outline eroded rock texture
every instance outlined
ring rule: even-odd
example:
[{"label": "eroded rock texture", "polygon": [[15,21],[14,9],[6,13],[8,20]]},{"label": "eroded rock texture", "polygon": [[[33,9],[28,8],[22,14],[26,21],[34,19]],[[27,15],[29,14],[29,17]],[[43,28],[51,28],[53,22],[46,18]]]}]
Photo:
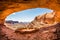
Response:
[{"label": "eroded rock texture", "polygon": [[[41,15],[40,17],[40,15],[35,18],[28,26],[27,28],[32,29],[38,29],[36,31],[30,32],[26,32],[20,33],[22,32],[15,30],[17,31],[12,30],[8,28],[4,25],[0,25],[1,28],[0,29],[1,30],[0,33],[0,39],[3,40],[60,40],[60,21],[54,20],[57,19],[59,20],[59,18],[58,16],[57,18],[58,12],[56,16],[55,14],[57,13],[53,12],[53,13]],[[47,16],[48,16],[48,17],[47,18]],[[24,30],[24,29],[23,28],[23,30]]]},{"label": "eroded rock texture", "polygon": [[[0,40],[60,40],[60,0],[0,0]],[[4,24],[3,24],[6,17],[14,12],[21,11],[26,9],[30,9],[30,8],[48,8],[48,9],[53,9],[56,12],[55,15],[54,14],[45,14],[45,17],[43,16],[42,17],[39,16],[39,17],[36,17],[36,20],[34,20],[34,21],[37,26],[39,23],[37,24],[38,21],[40,22],[40,19],[42,20],[42,24],[39,25],[43,25],[43,24],[54,24],[54,22],[58,22],[57,24],[53,25],[51,25],[47,27],[46,26],[40,28],[38,31],[35,32],[32,32],[32,33],[23,33],[22,35],[20,32],[16,32],[10,29],[5,26],[4,26]],[[33,25],[35,24],[32,21]],[[32,25],[32,24],[29,24],[29,25]],[[32,26],[34,28],[34,26]],[[28,26],[31,27],[31,26]],[[46,20],[45,19],[46,18]],[[53,15],[54,15],[54,16]],[[48,17],[47,17],[48,16]],[[51,17],[50,16],[51,16]]]},{"label": "eroded rock texture", "polygon": [[35,18],[27,27],[36,28],[38,28],[48,26],[54,25],[58,23],[60,23],[60,12],[51,12],[53,13],[48,13],[41,15],[40,15],[36,17]]},{"label": "eroded rock texture", "polygon": [[[32,33],[20,33],[20,32],[16,32],[10,29],[7,28],[4,26],[1,27],[1,34],[0,34],[1,36],[0,36],[0,40],[60,40],[58,39],[60,36],[59,36],[60,34],[59,34],[59,29],[58,28],[60,28],[59,26],[60,26],[60,23],[57,24],[49,27],[44,27],[35,32],[32,32]],[[56,30],[58,30],[56,31]],[[57,32],[58,31],[58,33]],[[58,35],[57,34],[58,34]],[[58,36],[58,37],[57,36]]]}]

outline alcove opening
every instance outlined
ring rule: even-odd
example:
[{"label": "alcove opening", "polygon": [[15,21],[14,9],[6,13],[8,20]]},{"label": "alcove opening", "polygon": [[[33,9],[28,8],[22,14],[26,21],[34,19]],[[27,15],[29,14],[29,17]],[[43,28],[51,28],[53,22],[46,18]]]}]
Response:
[{"label": "alcove opening", "polygon": [[15,12],[11,14],[8,16],[6,17],[8,18],[6,18],[4,23],[6,26],[7,27],[14,30],[25,28],[33,21],[35,21],[33,20],[37,17],[36,16],[42,15],[48,13],[52,13],[53,11],[53,10],[45,8],[31,8],[33,9],[22,10],[24,11]]}]

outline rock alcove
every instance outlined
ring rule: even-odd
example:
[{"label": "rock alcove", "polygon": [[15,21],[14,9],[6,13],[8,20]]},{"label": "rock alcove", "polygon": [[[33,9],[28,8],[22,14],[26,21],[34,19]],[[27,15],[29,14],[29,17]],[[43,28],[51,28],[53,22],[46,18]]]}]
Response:
[{"label": "rock alcove", "polygon": [[[28,1],[28,0],[0,0],[0,38],[1,40],[60,40],[60,29],[59,28],[60,28],[60,0],[30,0]],[[51,26],[47,28],[43,28],[38,31],[36,33],[30,33],[30,34],[19,34],[14,32],[15,32],[9,29],[8,29],[4,27],[4,22],[6,17],[9,15],[15,12],[22,11],[22,10],[31,9],[31,8],[48,8],[48,9],[51,9],[54,10],[55,14],[56,14],[55,19],[53,20],[58,21],[59,23],[53,26]],[[3,29],[1,30],[1,29]],[[55,29],[57,29],[55,30]],[[57,31],[56,31],[57,30]],[[48,36],[48,37],[47,37]]]}]

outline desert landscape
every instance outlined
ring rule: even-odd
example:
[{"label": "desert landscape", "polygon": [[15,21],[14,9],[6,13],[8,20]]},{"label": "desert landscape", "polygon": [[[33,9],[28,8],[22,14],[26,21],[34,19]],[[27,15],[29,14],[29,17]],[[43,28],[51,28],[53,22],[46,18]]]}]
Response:
[{"label": "desert landscape", "polygon": [[6,21],[5,23],[6,27],[7,27],[13,30],[17,30],[19,28],[23,28],[28,27],[26,26],[30,23],[28,22],[24,22],[12,21]]},{"label": "desert landscape", "polygon": [[[56,14],[55,12],[49,14],[45,14],[41,16],[39,15],[39,16],[35,17],[35,19],[30,23],[28,22],[27,24],[26,22],[23,23],[22,22],[19,23],[19,22],[16,21],[7,21],[5,23],[6,26],[1,27],[2,28],[2,31],[1,32],[3,33],[1,34],[2,36],[1,37],[3,38],[1,40],[59,40],[59,39],[57,39],[57,34],[59,34],[59,27],[60,27],[60,23],[58,21],[54,20],[56,16],[54,16]],[[49,16],[48,18],[45,17]],[[51,15],[51,14],[53,14]],[[50,19],[52,19],[50,20]],[[53,19],[54,18],[54,19]],[[50,22],[49,21],[50,21]],[[2,26],[2,25],[1,25]],[[57,33],[58,32],[58,33]],[[58,35],[59,36],[59,35]],[[59,38],[59,37],[58,37]]]},{"label": "desert landscape", "polygon": [[[60,0],[0,0],[0,40],[60,40]],[[52,13],[46,13],[42,15],[39,15],[35,17],[35,19],[32,21],[31,22],[18,22],[18,21],[13,21],[13,20],[5,21],[6,17],[12,14],[12,13],[14,13],[14,12],[18,12],[19,10],[20,12],[27,9],[32,9],[32,8],[45,8],[45,9],[47,8],[53,10],[53,12]],[[16,18],[17,20],[18,18]],[[42,11],[39,11],[42,12]],[[32,13],[31,14],[33,15]],[[34,12],[35,12],[35,11]],[[21,13],[20,14],[21,14]],[[25,13],[26,14],[26,13]],[[20,16],[21,16],[21,15]],[[17,17],[17,16],[16,16]],[[13,18],[14,18],[14,17]],[[24,20],[25,20],[25,19]]]}]

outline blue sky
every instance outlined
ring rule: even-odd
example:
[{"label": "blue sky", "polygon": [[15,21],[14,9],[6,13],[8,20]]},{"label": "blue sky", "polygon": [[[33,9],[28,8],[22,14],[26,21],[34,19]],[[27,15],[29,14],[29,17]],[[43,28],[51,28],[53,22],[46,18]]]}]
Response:
[{"label": "blue sky", "polygon": [[43,8],[37,8],[33,9],[29,9],[17,12],[14,13],[10,15],[6,18],[6,20],[10,20],[22,22],[32,22],[30,21],[34,20],[35,17],[39,15],[41,15],[47,13],[53,12],[54,11],[49,9]]}]

